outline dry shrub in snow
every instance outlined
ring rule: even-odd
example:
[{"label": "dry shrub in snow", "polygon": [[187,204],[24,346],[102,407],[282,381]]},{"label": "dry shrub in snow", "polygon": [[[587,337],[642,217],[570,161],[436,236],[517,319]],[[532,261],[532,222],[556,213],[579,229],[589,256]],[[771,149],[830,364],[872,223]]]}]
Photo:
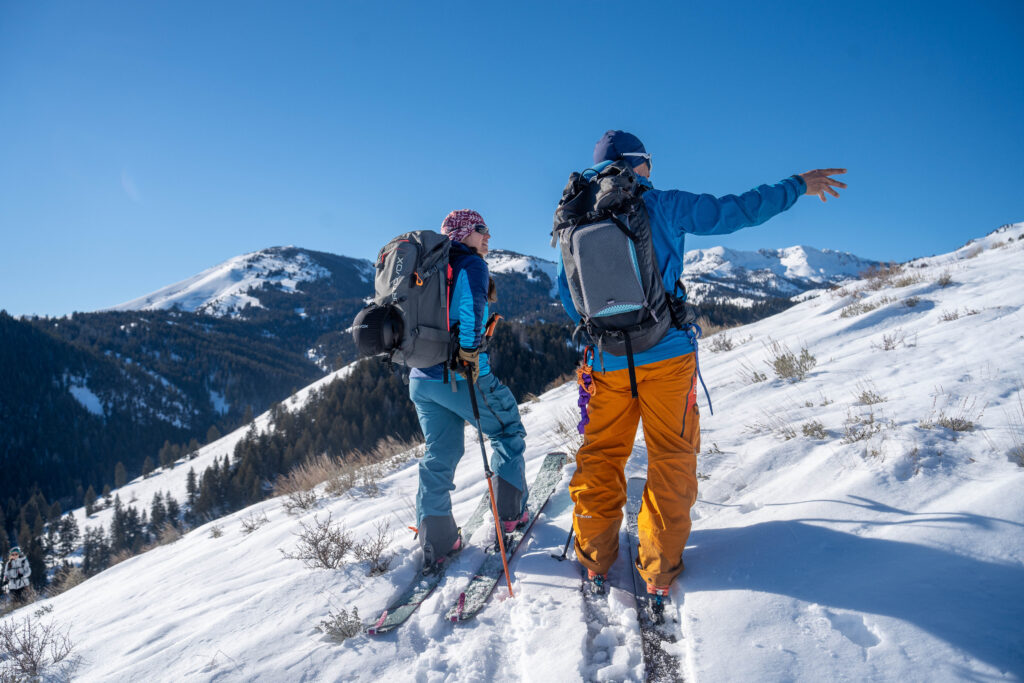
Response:
[{"label": "dry shrub in snow", "polygon": [[796,432],[787,416],[762,410],[763,420],[746,425],[745,429],[749,433],[755,434],[766,433],[773,433],[785,440],[789,440],[796,437]]},{"label": "dry shrub in snow", "polygon": [[182,535],[180,530],[168,521],[161,528],[157,540],[157,545],[167,545],[175,542],[180,539]]},{"label": "dry shrub in snow", "polygon": [[109,563],[109,567],[112,567],[124,562],[138,554],[130,548],[125,548],[118,552],[111,555]]},{"label": "dry shrub in snow", "polygon": [[0,682],[4,683],[17,681],[70,680],[81,659],[74,654],[74,645],[69,636],[70,627],[62,629],[52,622],[44,622],[28,617],[21,620],[8,620],[0,623]]},{"label": "dry shrub in snow", "polygon": [[710,351],[718,353],[719,352],[731,351],[734,347],[734,343],[725,332],[722,332],[712,336],[707,346]]},{"label": "dry shrub in snow", "polygon": [[367,562],[369,566],[369,575],[381,574],[389,570],[393,555],[387,552],[391,544],[393,534],[389,521],[385,520],[375,524],[375,533],[354,546],[353,551],[357,560]]},{"label": "dry shrub in snow", "polygon": [[376,497],[380,495],[381,491],[378,483],[383,476],[383,472],[381,468],[371,465],[361,469],[359,473],[359,485],[363,494],[369,497]]},{"label": "dry shrub in snow", "polygon": [[1022,398],[1022,392],[1018,389],[1018,402],[1016,410],[1009,422],[1011,438],[1010,457],[1013,462],[1024,468],[1024,398]]},{"label": "dry shrub in snow", "polygon": [[61,594],[85,581],[87,577],[78,566],[69,566],[60,569],[55,575],[53,580],[47,589],[48,594],[52,597]]},{"label": "dry shrub in snow", "polygon": [[315,515],[312,523],[301,523],[302,532],[294,534],[299,537],[299,542],[294,552],[290,553],[280,550],[287,559],[301,560],[307,568],[337,569],[343,565],[345,558],[353,548],[353,541],[351,535],[341,523],[333,524],[330,513],[325,521],[321,521]]},{"label": "dry shrub in snow", "polygon": [[880,418],[876,418],[874,411],[870,410],[867,414],[855,415],[850,412],[844,425],[844,435],[842,441],[845,444],[850,444],[869,439],[887,426],[894,427],[893,424],[886,425]]},{"label": "dry shrub in snow", "polygon": [[868,289],[876,291],[885,287],[892,286],[894,279],[903,272],[902,266],[895,264],[885,264],[878,266],[873,266],[859,274],[861,278],[867,281],[865,286]]},{"label": "dry shrub in snow", "polygon": [[337,612],[330,612],[327,618],[321,621],[318,627],[321,631],[333,639],[340,642],[357,635],[362,631],[362,625],[359,617],[357,608],[353,607],[350,615],[343,607]]},{"label": "dry shrub in snow", "polygon": [[219,538],[223,536],[223,529],[219,525],[215,524],[210,526],[210,538]]},{"label": "dry shrub in snow", "polygon": [[923,280],[923,276],[918,273],[914,273],[895,278],[892,283],[894,287],[899,288],[906,287],[920,282]]},{"label": "dry shrub in snow", "polygon": [[255,531],[262,526],[270,522],[264,511],[261,510],[258,514],[255,512],[251,512],[241,519],[241,526],[244,533],[249,534]]},{"label": "dry shrub in snow", "polygon": [[890,333],[884,333],[879,344],[872,343],[872,348],[887,351],[895,350],[901,344],[906,346],[906,333],[900,328],[898,328]]},{"label": "dry shrub in snow", "polygon": [[817,420],[813,420],[806,423],[802,426],[802,431],[803,435],[811,438],[824,440],[828,438],[828,434],[821,422]]},{"label": "dry shrub in snow", "polygon": [[739,364],[742,369],[741,376],[741,381],[752,384],[767,381],[767,375],[761,372],[745,361],[741,361]]},{"label": "dry shrub in snow", "polygon": [[949,270],[945,270],[939,276],[936,280],[937,285],[943,288],[950,286],[954,283],[952,276]]},{"label": "dry shrub in snow", "polygon": [[855,396],[860,404],[867,405],[873,405],[879,403],[885,402],[886,398],[878,392],[872,381],[869,380],[857,383],[857,392]]},{"label": "dry shrub in snow", "polygon": [[346,467],[346,463],[342,459],[322,454],[318,456],[309,458],[300,464],[294,467],[284,476],[278,477],[274,484],[274,496],[290,495],[294,493],[310,491],[318,485],[336,476],[338,472]]},{"label": "dry shrub in snow", "polygon": [[574,372],[569,372],[561,375],[550,382],[543,388],[542,393],[545,393],[551,390],[562,386],[568,383],[576,381],[576,376]]},{"label": "dry shrub in snow", "polygon": [[[983,415],[986,406],[978,409],[976,399],[968,396],[956,403],[952,396],[940,391],[933,400],[932,410],[928,418],[920,423],[921,428],[929,429],[940,426],[955,432],[962,432],[973,431],[977,423]],[[936,407],[939,401],[944,396],[944,404],[938,411],[936,416]]]},{"label": "dry shrub in snow", "polygon": [[353,463],[346,463],[346,466],[338,470],[327,482],[325,486],[325,490],[328,495],[335,496],[341,496],[356,486],[358,482],[358,466]]},{"label": "dry shrub in snow", "polygon": [[852,317],[875,310],[888,303],[892,303],[895,299],[888,296],[884,296],[872,302],[854,302],[844,307],[840,313],[840,318],[847,318]]},{"label": "dry shrub in snow", "polygon": [[795,354],[785,345],[772,339],[766,346],[771,357],[764,362],[773,369],[777,377],[794,383],[804,379],[810,371],[816,364],[816,358],[810,353],[806,347],[802,347],[799,356]]},{"label": "dry shrub in snow", "polygon": [[285,510],[288,514],[300,514],[305,511],[311,510],[316,505],[319,500],[317,493],[313,491],[296,490],[286,495],[282,503]]},{"label": "dry shrub in snow", "polygon": [[712,323],[707,316],[702,315],[698,318],[697,323],[701,329],[702,335],[703,337],[707,338],[729,329],[730,326],[722,326]]},{"label": "dry shrub in snow", "polygon": [[917,306],[922,300],[922,298],[917,296],[913,296],[908,298],[904,301],[904,305],[909,308],[913,308]]},{"label": "dry shrub in snow", "polygon": [[565,442],[567,449],[571,453],[575,454],[583,444],[583,437],[578,430],[578,425],[580,421],[580,412],[578,408],[574,407],[564,408],[559,415],[554,428],[554,433]]}]

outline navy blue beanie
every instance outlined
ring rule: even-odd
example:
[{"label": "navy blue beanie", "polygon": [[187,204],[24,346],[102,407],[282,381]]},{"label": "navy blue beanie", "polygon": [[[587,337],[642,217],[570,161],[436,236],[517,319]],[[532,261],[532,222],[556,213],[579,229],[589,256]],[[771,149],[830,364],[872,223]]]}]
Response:
[{"label": "navy blue beanie", "polygon": [[[630,133],[619,130],[608,130],[595,145],[593,156],[595,164],[605,161],[617,161],[623,153],[646,153],[646,149],[640,139]],[[634,168],[647,161],[642,157],[626,157],[631,163]]]}]

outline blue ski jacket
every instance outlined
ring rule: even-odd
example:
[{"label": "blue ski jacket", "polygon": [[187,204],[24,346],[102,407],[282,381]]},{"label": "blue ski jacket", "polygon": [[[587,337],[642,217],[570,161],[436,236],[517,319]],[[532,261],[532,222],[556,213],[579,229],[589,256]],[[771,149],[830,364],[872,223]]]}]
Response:
[{"label": "blue ski jacket", "polygon": [[[806,185],[800,176],[791,176],[774,185],[761,185],[743,194],[718,197],[708,194],[695,194],[680,190],[655,190],[648,179],[640,177],[640,181],[649,188],[642,196],[648,213],[654,249],[666,291],[672,292],[683,271],[684,237],[686,233],[701,235],[719,235],[731,233],[745,227],[756,226],[790,208],[806,190]],[[639,366],[658,362],[693,352],[695,348],[685,332],[671,327],[659,343],[646,351],[634,354],[634,364]],[[557,274],[560,297],[566,312],[577,324],[581,317],[573,304],[562,260],[559,255]],[[628,368],[627,357],[605,353],[595,363],[596,371],[612,371]],[[608,161],[593,166],[591,170],[598,172],[612,162]]]},{"label": "blue ski jacket", "polygon": [[[478,348],[483,340],[484,327],[488,318],[488,306],[487,296],[489,281],[489,273],[486,261],[471,248],[457,241],[453,241],[451,246],[450,261],[454,285],[449,310],[449,320],[452,327],[459,325],[459,343],[462,348],[471,349]],[[442,363],[428,368],[411,370],[410,377],[440,381],[444,380],[444,367]],[[479,357],[481,377],[491,372],[487,354],[482,352]],[[458,379],[464,381],[463,375],[457,375]]]}]

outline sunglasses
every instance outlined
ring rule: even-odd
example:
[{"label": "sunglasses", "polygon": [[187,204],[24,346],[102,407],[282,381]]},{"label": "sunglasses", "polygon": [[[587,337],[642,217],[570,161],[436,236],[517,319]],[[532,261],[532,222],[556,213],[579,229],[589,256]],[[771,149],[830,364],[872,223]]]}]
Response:
[{"label": "sunglasses", "polygon": [[634,152],[636,153],[623,153],[619,156],[628,157],[640,157],[644,159],[647,163],[652,165],[652,154],[647,153]]},{"label": "sunglasses", "polygon": [[490,235],[488,227],[485,225],[480,224],[472,226],[473,231],[485,236],[489,236]]}]

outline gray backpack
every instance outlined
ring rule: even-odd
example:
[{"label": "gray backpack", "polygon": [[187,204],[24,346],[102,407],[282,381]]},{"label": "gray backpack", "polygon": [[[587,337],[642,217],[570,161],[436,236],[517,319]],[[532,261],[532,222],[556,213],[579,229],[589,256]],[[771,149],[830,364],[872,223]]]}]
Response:
[{"label": "gray backpack", "polygon": [[447,236],[426,229],[403,234],[389,241],[379,252],[376,263],[374,300],[355,316],[352,329],[354,339],[361,356],[388,354],[388,359],[415,368],[427,368],[448,361],[453,353],[452,337],[449,327],[449,309],[452,287],[449,257],[451,243]]},{"label": "gray backpack", "polygon": [[554,216],[552,246],[559,246],[572,300],[581,317],[578,330],[585,332],[601,351],[627,357],[635,397],[633,354],[650,349],[661,340],[671,325],[681,327],[695,319],[694,311],[685,305],[685,299],[666,293],[654,251],[648,215],[641,196],[645,189],[627,162],[617,161],[600,170],[572,174]]}]

